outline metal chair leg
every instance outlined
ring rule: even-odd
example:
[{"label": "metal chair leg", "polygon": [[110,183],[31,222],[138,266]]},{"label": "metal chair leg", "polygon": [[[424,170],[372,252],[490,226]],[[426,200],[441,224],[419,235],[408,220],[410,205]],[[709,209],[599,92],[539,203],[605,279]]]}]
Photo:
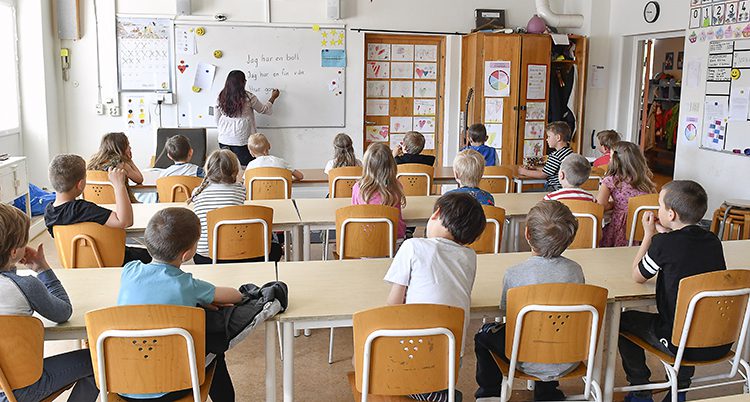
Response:
[{"label": "metal chair leg", "polygon": [[283,361],[284,359],[283,352],[282,331],[281,327],[281,323],[277,321],[276,323],[277,329],[278,340],[279,342],[279,346],[280,360]]},{"label": "metal chair leg", "polygon": [[330,329],[329,346],[328,363],[331,364],[333,363],[333,354],[334,334],[334,329],[332,326]]}]

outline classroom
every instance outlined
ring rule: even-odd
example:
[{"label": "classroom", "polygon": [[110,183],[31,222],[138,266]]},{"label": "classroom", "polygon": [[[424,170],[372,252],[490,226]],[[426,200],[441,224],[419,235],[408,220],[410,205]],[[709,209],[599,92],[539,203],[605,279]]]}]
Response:
[{"label": "classroom", "polygon": [[750,402],[750,1],[730,0],[0,0],[0,265],[0,401],[434,401],[581,401]]}]

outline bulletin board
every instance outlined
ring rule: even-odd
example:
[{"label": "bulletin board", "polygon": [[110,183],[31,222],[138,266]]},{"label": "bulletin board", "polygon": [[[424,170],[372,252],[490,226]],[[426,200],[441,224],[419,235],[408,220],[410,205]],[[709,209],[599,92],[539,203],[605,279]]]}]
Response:
[{"label": "bulletin board", "polygon": [[706,94],[704,112],[704,125],[701,135],[701,148],[733,154],[750,154],[750,39],[739,39],[737,40],[717,40],[709,42],[709,51],[706,81]]},{"label": "bulletin board", "polygon": [[320,127],[345,127],[345,98],[346,36],[343,26],[301,26],[211,24],[191,21],[176,23],[174,27],[175,45],[174,73],[176,78],[178,124],[182,127],[215,127],[215,105],[228,73],[233,70],[245,71],[247,79],[247,90],[254,94],[264,103],[274,87],[282,91],[270,116],[256,114],[257,126],[263,128]]},{"label": "bulletin board", "polygon": [[171,55],[170,46],[172,38],[172,19],[117,17],[116,28],[119,87],[121,91],[172,91],[171,68]]}]

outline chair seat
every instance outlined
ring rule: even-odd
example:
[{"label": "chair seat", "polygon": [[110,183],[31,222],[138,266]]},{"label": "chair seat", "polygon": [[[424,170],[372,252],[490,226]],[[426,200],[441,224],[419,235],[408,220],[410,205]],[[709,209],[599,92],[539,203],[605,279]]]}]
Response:
[{"label": "chair seat", "polygon": [[[204,383],[200,387],[201,401],[207,401],[209,389],[210,389],[215,370],[216,364],[215,359],[210,365],[206,367],[206,371]],[[117,394],[113,393],[108,393],[108,400],[116,402],[127,402]],[[194,401],[192,393],[189,393],[183,397],[176,400],[173,402],[189,402]]]},{"label": "chair seat", "polygon": [[[415,400],[405,396],[392,396],[372,395],[368,395],[368,401],[377,402],[405,402],[409,401],[413,402]],[[361,401],[361,393],[356,388],[356,383],[355,372],[352,371],[347,373],[347,375],[352,391],[353,396],[355,401]]]},{"label": "chair seat", "polygon": [[[643,339],[631,333],[622,331],[619,334],[634,343],[646,351],[656,356],[661,360],[671,365],[674,365],[674,357],[658,349],[644,341]],[[691,361],[683,359],[680,365],[687,366],[700,366],[717,364],[732,359],[734,356],[734,352],[730,351],[728,354],[721,358],[708,361]]]},{"label": "chair seat", "polygon": [[[510,370],[510,362],[503,357],[491,352],[493,358],[503,374],[507,376]],[[575,370],[569,373],[559,378],[559,379],[576,378],[585,377],[587,370],[586,366],[582,361]],[[517,368],[514,377],[516,379],[526,380],[541,381],[539,378],[525,373],[521,371]]]}]

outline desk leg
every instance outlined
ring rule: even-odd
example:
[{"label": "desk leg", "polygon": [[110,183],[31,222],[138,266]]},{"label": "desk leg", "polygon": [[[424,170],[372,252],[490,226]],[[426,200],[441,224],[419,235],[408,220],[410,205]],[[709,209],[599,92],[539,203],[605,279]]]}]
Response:
[{"label": "desk leg", "polygon": [[26,196],[25,194],[26,202],[26,212],[29,218],[32,218],[31,205],[30,198],[30,194],[27,190]]},{"label": "desk leg", "polygon": [[514,181],[516,185],[516,192],[518,193],[522,193],[523,191],[523,181],[518,179],[514,180]]},{"label": "desk leg", "polygon": [[266,360],[265,365],[265,372],[266,376],[265,380],[266,390],[266,402],[276,402],[276,362],[275,358],[276,326],[276,321],[268,320],[265,324],[266,329],[265,350],[265,356]]},{"label": "desk leg", "polygon": [[604,402],[611,402],[613,399],[613,392],[615,379],[616,363],[617,358],[620,320],[622,307],[620,302],[607,303],[605,328],[607,328],[607,342],[604,355],[606,362],[605,376],[602,389]]},{"label": "desk leg", "polygon": [[303,249],[302,232],[302,228],[299,224],[291,231],[293,234],[293,242],[292,247],[294,251],[292,257],[294,261],[302,261]]},{"label": "desk leg", "polygon": [[311,252],[311,234],[310,225],[304,225],[303,228],[303,261],[310,261],[311,257],[310,258]]},{"label": "desk leg", "polygon": [[294,330],[294,322],[283,322],[283,333],[284,351],[285,357],[283,363],[283,402],[292,402],[294,398],[294,338],[293,334]]}]

